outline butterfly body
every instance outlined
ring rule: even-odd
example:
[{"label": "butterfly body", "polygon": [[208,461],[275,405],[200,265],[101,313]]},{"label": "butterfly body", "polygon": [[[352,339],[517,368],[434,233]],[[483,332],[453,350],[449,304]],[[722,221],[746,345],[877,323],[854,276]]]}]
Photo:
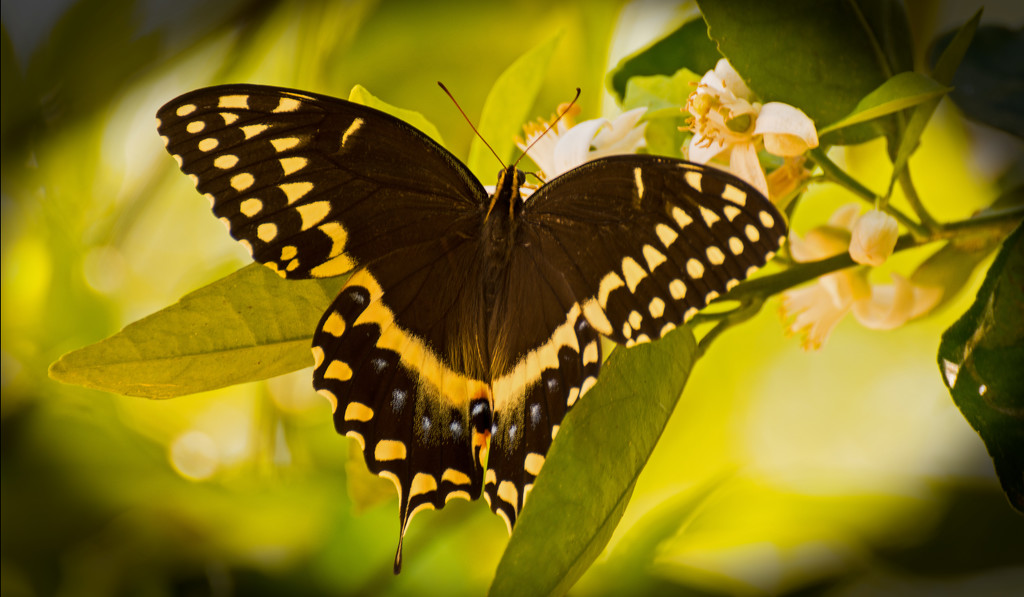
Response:
[{"label": "butterfly body", "polygon": [[332,402],[336,430],[360,443],[369,470],[394,482],[399,493],[401,537],[418,511],[443,507],[449,499],[484,497],[511,530],[567,411],[596,384],[601,361],[600,335],[627,346],[660,338],[770,259],[785,235],[785,223],[773,206],[751,186],[723,172],[678,160],[647,155],[616,156],[589,162],[547,182],[523,201],[524,173],[512,167],[501,170],[492,194],[449,152],[408,124],[371,108],[316,94],[257,85],[232,85],[196,90],[170,102],[158,111],[159,129],[169,149],[232,234],[259,261],[288,279],[352,274],[321,320],[313,337],[314,387]]}]

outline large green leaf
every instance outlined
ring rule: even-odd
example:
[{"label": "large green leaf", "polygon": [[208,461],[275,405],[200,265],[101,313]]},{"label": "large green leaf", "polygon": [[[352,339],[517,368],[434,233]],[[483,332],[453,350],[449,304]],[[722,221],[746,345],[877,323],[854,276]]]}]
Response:
[{"label": "large green leaf", "polygon": [[654,448],[678,400],[696,358],[696,344],[690,328],[684,326],[658,342],[614,351],[603,366],[600,381],[579,405],[567,416],[519,519],[499,566],[490,591],[491,596],[564,594],[599,555],[621,517],[638,476]]},{"label": "large green leaf", "polygon": [[[522,125],[529,120],[534,103],[539,92],[561,34],[554,35],[520,57],[500,75],[485,100],[478,127],[479,134],[489,142],[494,150],[503,160],[508,159],[514,146],[514,138],[522,133]],[[499,167],[480,137],[475,137],[471,143],[467,164],[472,172],[481,180],[492,181]]]},{"label": "large green leaf", "polygon": [[[886,197],[891,193],[895,183],[908,163],[910,157],[917,147],[922,133],[941,98],[934,98],[919,105],[914,109],[908,123],[903,132],[893,160],[893,169]],[[932,73],[932,79],[943,85],[950,85],[955,73],[970,45],[981,18],[981,9],[973,17],[959,29],[953,39],[942,53]]]},{"label": "large green leaf", "polygon": [[964,416],[985,442],[1004,491],[1015,508],[1024,513],[1024,227],[1020,226],[1006,240],[991,267],[974,303],[962,317],[943,334],[938,353],[939,368],[955,402]]},{"label": "large green leaf", "polygon": [[862,99],[851,113],[842,119],[819,130],[820,135],[842,128],[865,122],[903,110],[942,96],[951,89],[920,73],[904,72],[891,78]]},{"label": "large green leaf", "polygon": [[[792,0],[785,2],[765,2],[758,0],[703,0],[698,2],[707,23],[710,37],[753,91],[764,101],[779,101],[799,107],[820,126],[837,121],[853,111],[859,101],[895,73],[905,70],[910,62],[906,42],[910,37],[905,17],[897,4],[883,0],[871,2],[851,2],[843,0]],[[823,144],[861,142],[879,134],[877,129],[863,125],[838,131],[821,140]]]},{"label": "large green leaf", "polygon": [[704,21],[699,18],[686,23],[663,38],[621,60],[608,76],[608,87],[622,101],[627,95],[627,84],[635,77],[659,75],[672,75],[683,68],[701,74],[714,68],[721,55],[708,36],[707,27]]},{"label": "large green leaf", "polygon": [[402,120],[416,128],[431,138],[439,144],[444,146],[443,138],[436,126],[420,113],[415,111],[397,107],[387,103],[373,95],[363,85],[356,85],[350,92],[348,100],[352,102],[368,106],[384,112]]},{"label": "large green leaf", "polygon": [[689,94],[700,77],[687,69],[681,69],[673,75],[635,76],[628,81],[622,105],[624,111],[639,107],[647,107],[648,111],[644,114],[646,147],[650,154],[682,158],[681,148],[690,135],[686,122],[689,115],[683,111]]},{"label": "large green leaf", "polygon": [[285,281],[262,265],[253,264],[185,296],[177,303],[132,324],[107,339],[64,355],[50,367],[50,376],[59,381],[126,395],[164,399],[269,378],[312,365],[310,340],[321,316],[339,290],[344,279]]}]

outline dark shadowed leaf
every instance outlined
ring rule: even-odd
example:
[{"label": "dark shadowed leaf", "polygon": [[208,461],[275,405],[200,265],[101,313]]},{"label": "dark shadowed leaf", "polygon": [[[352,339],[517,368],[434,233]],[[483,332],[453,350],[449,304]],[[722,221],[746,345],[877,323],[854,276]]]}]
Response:
[{"label": "dark shadowed leaf", "polygon": [[696,73],[701,74],[714,68],[721,55],[709,38],[706,25],[703,20],[698,18],[683,25],[663,38],[625,58],[609,73],[608,84],[611,91],[621,100],[627,96],[627,84],[634,76],[671,75],[684,68]]},{"label": "dark shadowed leaf", "polygon": [[321,316],[339,290],[344,279],[285,281],[263,266],[254,264],[185,296],[177,303],[130,325],[107,339],[64,355],[50,367],[50,376],[59,381],[121,394],[151,398],[171,398],[276,376],[312,365],[310,339]]},{"label": "dark shadowed leaf", "polygon": [[[979,28],[952,80],[954,90],[951,94],[952,99],[970,118],[1010,133],[1024,139],[1024,78],[1024,61],[1018,58],[1024,55],[1024,29],[1019,28],[1015,30],[997,26],[986,26]],[[956,35],[952,32],[936,42],[932,53],[935,60],[944,52]]]},{"label": "dark shadowed leaf", "polygon": [[603,549],[621,517],[636,482],[676,404],[696,358],[696,344],[691,331],[684,326],[658,342],[613,352],[603,367],[600,382],[566,418],[514,531],[490,589],[491,596],[518,595],[561,595],[568,591]]},{"label": "dark shadowed leaf", "polygon": [[957,406],[985,443],[1005,493],[1015,508],[1024,513],[1024,391],[1024,303],[1024,227],[1019,227],[1006,240],[991,267],[974,303],[963,316],[943,334],[938,354],[939,368]]}]

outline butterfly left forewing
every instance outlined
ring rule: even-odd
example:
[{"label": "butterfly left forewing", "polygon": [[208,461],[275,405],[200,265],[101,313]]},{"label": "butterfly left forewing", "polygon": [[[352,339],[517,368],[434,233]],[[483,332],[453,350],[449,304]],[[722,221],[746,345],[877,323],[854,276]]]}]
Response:
[{"label": "butterfly left forewing", "polygon": [[254,85],[227,85],[196,90],[172,100],[158,111],[158,128],[170,152],[210,202],[213,212],[255,259],[288,278],[327,277],[342,274],[367,261],[380,258],[397,249],[431,241],[461,215],[477,210],[487,197],[482,187],[461,163],[424,134],[396,118],[367,107],[326,96],[282,88]]}]

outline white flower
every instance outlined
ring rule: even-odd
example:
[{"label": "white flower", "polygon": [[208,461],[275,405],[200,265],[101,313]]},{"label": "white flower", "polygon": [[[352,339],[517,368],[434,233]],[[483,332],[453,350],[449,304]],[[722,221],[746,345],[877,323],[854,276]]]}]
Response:
[{"label": "white flower", "polygon": [[[893,329],[930,311],[942,297],[942,289],[916,285],[901,275],[892,273],[893,284],[871,284],[868,280],[869,268],[860,267],[841,270],[821,277],[811,285],[784,291],[780,311],[789,333],[802,335],[804,349],[817,349],[823,344],[839,321],[849,312],[865,327],[878,330]],[[801,262],[814,261],[855,250],[851,243],[861,228],[866,236],[872,236],[870,230],[878,230],[877,236],[889,238],[891,226],[873,211],[860,217],[858,204],[849,204],[837,210],[826,225],[810,230],[803,239],[791,232],[789,247],[794,260]],[[866,251],[873,254],[892,254],[890,245],[887,251]],[[877,244],[889,246],[886,241]]]},{"label": "white flower", "polygon": [[769,185],[757,157],[759,146],[777,156],[788,158],[802,155],[805,151],[818,145],[817,133],[812,120],[799,109],[784,103],[772,102],[763,105],[753,101],[752,93],[726,59],[722,58],[714,69],[706,73],[688,99],[686,110],[691,114],[690,128],[694,132],[687,149],[688,160],[704,164],[722,155],[728,154],[729,170],[768,196]]},{"label": "white flower", "polygon": [[[605,118],[592,119],[573,125],[571,118],[580,112],[578,106],[574,106],[551,130],[544,134],[551,121],[540,121],[523,126],[527,140],[516,140],[517,146],[535,162],[541,170],[539,174],[543,180],[548,181],[588,161],[611,155],[634,153],[645,145],[644,132],[646,124],[639,122],[647,108],[638,108],[625,112],[612,120]],[[564,106],[559,106],[559,111],[565,110]]]},{"label": "white flower", "polygon": [[898,224],[892,216],[878,210],[871,210],[859,217],[852,229],[852,237],[849,250],[854,261],[861,264],[876,266],[883,264],[893,252],[898,236]]}]

